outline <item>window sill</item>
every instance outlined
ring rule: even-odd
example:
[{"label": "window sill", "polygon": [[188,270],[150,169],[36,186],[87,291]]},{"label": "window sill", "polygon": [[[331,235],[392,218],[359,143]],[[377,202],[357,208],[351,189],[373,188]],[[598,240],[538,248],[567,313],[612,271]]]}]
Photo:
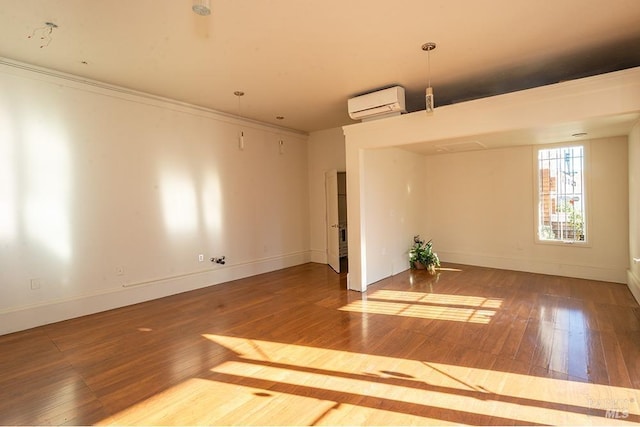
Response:
[{"label": "window sill", "polygon": [[588,241],[571,241],[549,240],[544,240],[536,239],[535,242],[537,244],[543,245],[572,247],[589,248],[592,246]]}]

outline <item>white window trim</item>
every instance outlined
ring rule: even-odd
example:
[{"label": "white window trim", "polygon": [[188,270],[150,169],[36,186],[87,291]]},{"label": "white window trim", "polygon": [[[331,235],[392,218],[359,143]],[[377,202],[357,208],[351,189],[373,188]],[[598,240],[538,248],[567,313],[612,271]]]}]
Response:
[{"label": "white window trim", "polygon": [[[532,147],[533,175],[533,197],[534,219],[533,229],[534,233],[534,243],[542,245],[584,248],[590,248],[592,240],[591,229],[591,218],[592,214],[591,203],[591,143],[588,139],[583,141],[536,145]],[[539,193],[540,189],[539,164],[538,156],[539,150],[566,147],[572,147],[575,146],[583,146],[583,162],[584,184],[583,194],[585,210],[584,217],[585,241],[568,241],[540,239],[538,233],[540,208],[539,210]]]}]

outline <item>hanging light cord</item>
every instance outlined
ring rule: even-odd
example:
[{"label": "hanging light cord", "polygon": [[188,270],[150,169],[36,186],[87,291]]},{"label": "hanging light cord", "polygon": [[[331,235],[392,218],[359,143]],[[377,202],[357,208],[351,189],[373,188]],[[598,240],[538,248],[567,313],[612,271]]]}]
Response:
[{"label": "hanging light cord", "polygon": [[430,50],[432,49],[428,49],[427,52],[428,71],[428,87],[431,87],[431,80],[430,75],[431,77],[430,60]]},{"label": "hanging light cord", "polygon": [[433,42],[428,42],[422,45],[422,50],[427,52],[427,59],[428,79],[428,86],[431,87],[431,77],[430,56],[430,51],[436,48],[436,44]]},{"label": "hanging light cord", "polygon": [[241,97],[244,96],[245,93],[242,91],[235,91],[234,94],[237,97],[238,101],[238,108],[237,115],[241,117]]}]

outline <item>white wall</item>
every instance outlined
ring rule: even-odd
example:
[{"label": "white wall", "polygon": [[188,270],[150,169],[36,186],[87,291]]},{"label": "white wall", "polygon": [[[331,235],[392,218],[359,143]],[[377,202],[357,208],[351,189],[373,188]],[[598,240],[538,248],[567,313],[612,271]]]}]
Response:
[{"label": "white wall", "polygon": [[640,303],[640,263],[634,263],[633,258],[640,259],[640,122],[638,122],[633,129],[628,139],[629,149],[628,157],[629,173],[629,247],[630,257],[629,261],[630,267],[627,282],[636,299]]},{"label": "white wall", "polygon": [[[105,88],[39,72],[4,66],[0,70],[0,267],[0,334],[179,292],[309,261],[309,215],[306,135],[241,120],[181,104]],[[228,257],[226,266],[198,261],[197,255]],[[238,150],[237,136],[240,129],[245,131],[245,150]],[[278,140],[285,140],[284,153],[279,152]]]},{"label": "white wall", "polygon": [[425,192],[424,169],[424,157],[396,148],[367,150],[364,156],[364,208],[368,214],[365,226],[364,241],[366,253],[366,279],[369,284],[405,270],[409,268],[408,251],[413,242],[413,236],[423,233]]},{"label": "white wall", "polygon": [[326,212],[325,181],[325,171],[333,169],[340,171],[346,171],[344,134],[341,127],[313,132],[309,135],[308,146],[308,175],[309,185],[310,239],[311,261],[327,264],[327,235]]},{"label": "white wall", "polygon": [[589,189],[589,246],[545,244],[535,243],[534,211],[536,206],[533,193],[536,176],[533,159],[535,154],[534,147],[528,146],[432,156],[425,158],[428,208],[427,229],[441,260],[459,263],[619,282],[625,283],[628,261],[628,242],[627,137],[617,137],[586,141],[590,148],[590,156],[587,160],[590,167]]}]

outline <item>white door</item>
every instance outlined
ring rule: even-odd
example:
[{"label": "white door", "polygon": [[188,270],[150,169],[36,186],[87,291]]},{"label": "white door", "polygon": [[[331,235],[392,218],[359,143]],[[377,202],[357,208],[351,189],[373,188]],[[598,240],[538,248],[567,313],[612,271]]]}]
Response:
[{"label": "white door", "polygon": [[337,170],[330,170],[325,173],[326,206],[327,234],[327,253],[328,263],[336,272],[340,273],[340,248],[339,250],[340,239],[338,199],[338,185]]}]

